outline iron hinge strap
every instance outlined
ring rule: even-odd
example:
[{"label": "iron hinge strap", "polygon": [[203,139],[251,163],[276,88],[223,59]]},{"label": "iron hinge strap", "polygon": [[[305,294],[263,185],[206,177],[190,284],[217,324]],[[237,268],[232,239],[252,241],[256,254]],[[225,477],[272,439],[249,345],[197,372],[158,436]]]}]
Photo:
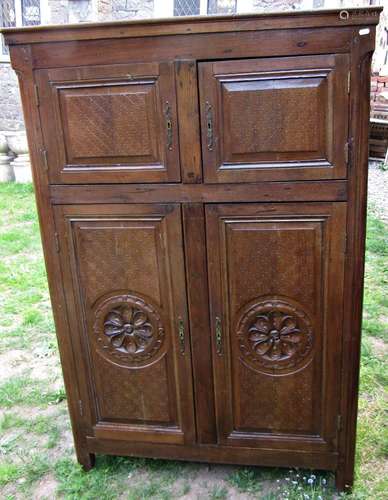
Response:
[{"label": "iron hinge strap", "polygon": [[345,144],[344,152],[345,154],[345,162],[347,166],[351,167],[352,145],[352,140],[350,137],[349,139]]},{"label": "iron hinge strap", "polygon": [[35,102],[37,107],[41,106],[40,105],[39,90],[39,89],[37,85],[35,83],[34,88]]},{"label": "iron hinge strap", "polygon": [[55,232],[54,235],[55,244],[56,252],[59,253],[60,251],[60,245],[59,236],[57,232]]},{"label": "iron hinge strap", "polygon": [[216,351],[218,355],[221,355],[223,350],[222,347],[223,347],[222,332],[222,326],[221,319],[217,316],[215,319],[215,323]]},{"label": "iron hinge strap", "polygon": [[41,150],[43,161],[43,163],[45,171],[48,171],[48,162],[47,151],[44,149]]},{"label": "iron hinge strap", "polygon": [[178,321],[178,332],[180,348],[181,353],[184,354],[185,352],[185,332],[184,323],[182,318],[179,318]]},{"label": "iron hinge strap", "polygon": [[82,400],[79,400],[78,403],[80,416],[82,417],[83,415],[83,404]]}]

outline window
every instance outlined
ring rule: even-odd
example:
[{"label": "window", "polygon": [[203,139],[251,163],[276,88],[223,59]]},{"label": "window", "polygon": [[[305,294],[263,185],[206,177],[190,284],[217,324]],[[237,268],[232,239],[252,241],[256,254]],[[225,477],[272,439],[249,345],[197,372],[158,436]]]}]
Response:
[{"label": "window", "polygon": [[208,14],[232,14],[236,12],[236,8],[237,0],[208,0]]},{"label": "window", "polygon": [[230,14],[252,10],[252,0],[154,0],[154,17],[163,17],[180,16],[195,15],[218,14]]},{"label": "window", "polygon": [[[5,27],[27,26],[38,25],[45,21],[47,9],[47,0],[1,0],[0,11],[0,26]],[[0,60],[5,61],[9,60],[8,49],[1,39],[0,44]]]},{"label": "window", "polygon": [[197,15],[201,14],[200,13],[200,0],[175,0],[174,3],[174,16]]}]

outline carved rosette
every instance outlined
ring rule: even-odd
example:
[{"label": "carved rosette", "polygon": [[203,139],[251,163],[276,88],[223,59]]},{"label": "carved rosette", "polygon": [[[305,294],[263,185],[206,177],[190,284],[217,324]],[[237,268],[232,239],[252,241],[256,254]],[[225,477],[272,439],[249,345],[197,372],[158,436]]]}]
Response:
[{"label": "carved rosette", "polygon": [[306,366],[312,357],[313,341],[313,335],[310,318],[299,307],[284,300],[265,300],[251,304],[242,311],[237,326],[237,332],[242,361],[251,368],[257,371],[273,375],[290,373],[298,370]]},{"label": "carved rosette", "polygon": [[165,334],[159,313],[154,306],[146,302],[141,298],[131,294],[113,295],[96,305],[95,312],[94,331],[97,351],[105,358],[123,366],[135,368],[149,364],[160,357],[163,353],[163,345]]}]

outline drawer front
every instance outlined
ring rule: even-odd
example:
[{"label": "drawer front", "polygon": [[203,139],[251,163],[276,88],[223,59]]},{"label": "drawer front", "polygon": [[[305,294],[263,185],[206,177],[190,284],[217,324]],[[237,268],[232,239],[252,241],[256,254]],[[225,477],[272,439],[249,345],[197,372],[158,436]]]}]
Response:
[{"label": "drawer front", "polygon": [[60,237],[62,269],[73,348],[79,368],[77,375],[86,398],[90,401],[89,425],[96,437],[127,440],[182,444],[192,442],[195,434],[190,349],[187,314],[183,248],[181,229],[181,213],[179,205],[99,205],[56,206],[55,210],[56,222]]},{"label": "drawer front", "polygon": [[346,205],[341,203],[302,203],[298,204],[239,204],[206,206],[206,222],[215,382],[215,393],[218,435],[220,443],[237,446],[256,446],[311,451],[335,451],[337,447],[337,416],[339,411],[340,363],[342,348],[343,280]]},{"label": "drawer front", "polygon": [[202,147],[204,163],[204,177],[207,182],[248,182],[278,180],[304,180],[345,178],[347,169],[348,115],[348,55],[325,55],[209,62],[199,64],[202,135]]},{"label": "drawer front", "polygon": [[43,70],[36,71],[36,78],[39,94],[41,121],[44,137],[45,153],[51,183],[166,182],[180,182],[179,152],[177,130],[176,99],[173,66],[167,63],[142,63]]}]

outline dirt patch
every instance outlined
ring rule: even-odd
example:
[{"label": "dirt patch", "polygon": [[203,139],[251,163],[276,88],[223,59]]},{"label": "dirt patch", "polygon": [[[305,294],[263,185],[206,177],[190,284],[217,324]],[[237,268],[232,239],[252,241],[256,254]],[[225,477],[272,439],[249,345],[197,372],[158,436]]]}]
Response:
[{"label": "dirt patch", "polygon": [[9,350],[5,353],[0,355],[0,364],[1,368],[0,373],[0,383],[3,383],[22,374],[25,370],[29,368],[30,357],[26,351],[14,349],[15,350]]},{"label": "dirt patch", "polygon": [[379,357],[386,357],[388,354],[388,343],[383,340],[379,338],[373,337],[368,337],[368,341],[369,341],[372,347],[374,353]]},{"label": "dirt patch", "polygon": [[50,500],[56,497],[56,489],[58,484],[54,477],[50,474],[41,479],[33,491],[31,496],[32,500],[37,500],[50,499]]}]

